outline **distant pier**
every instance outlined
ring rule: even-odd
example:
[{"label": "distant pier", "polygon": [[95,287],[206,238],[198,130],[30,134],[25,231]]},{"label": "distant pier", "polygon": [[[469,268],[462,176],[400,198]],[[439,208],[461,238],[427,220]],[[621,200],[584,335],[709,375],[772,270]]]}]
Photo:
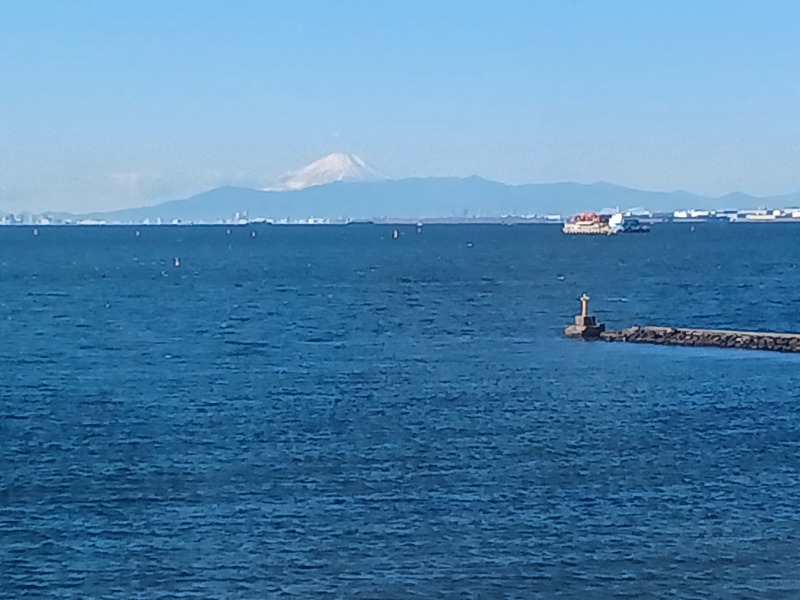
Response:
[{"label": "distant pier", "polygon": [[796,353],[800,353],[800,334],[793,333],[766,332],[647,326],[634,326],[619,331],[607,330],[603,324],[597,323],[595,317],[591,316],[588,309],[589,296],[584,293],[581,299],[581,314],[575,317],[575,323],[567,326],[564,333],[569,337],[586,340],[655,344],[662,345],[731,348]]}]

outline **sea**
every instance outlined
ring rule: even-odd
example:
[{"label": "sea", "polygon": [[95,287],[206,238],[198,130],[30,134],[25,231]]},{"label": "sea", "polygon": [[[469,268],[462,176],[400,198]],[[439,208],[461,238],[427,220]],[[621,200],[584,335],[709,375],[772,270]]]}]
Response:
[{"label": "sea", "polygon": [[800,332],[800,225],[658,224],[647,235],[567,236],[549,225],[145,226],[0,227],[0,598],[348,598],[557,598],[800,599],[800,355],[729,349],[669,347],[575,341],[562,334],[588,293],[591,313],[613,330],[637,324]]}]

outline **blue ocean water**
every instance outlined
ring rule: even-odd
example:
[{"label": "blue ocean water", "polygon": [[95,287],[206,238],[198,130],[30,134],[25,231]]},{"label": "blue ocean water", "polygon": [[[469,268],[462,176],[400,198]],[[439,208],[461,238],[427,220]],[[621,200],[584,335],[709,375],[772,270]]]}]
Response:
[{"label": "blue ocean water", "polygon": [[800,331],[800,229],[790,225],[698,225],[657,225],[649,236],[565,236],[552,226],[451,226],[399,227],[400,238],[392,241],[391,226],[301,227],[138,227],[78,227],[0,227],[0,598],[800,598],[800,356],[747,351],[577,342],[562,337],[584,291],[590,294],[592,311],[612,329],[638,324]]}]

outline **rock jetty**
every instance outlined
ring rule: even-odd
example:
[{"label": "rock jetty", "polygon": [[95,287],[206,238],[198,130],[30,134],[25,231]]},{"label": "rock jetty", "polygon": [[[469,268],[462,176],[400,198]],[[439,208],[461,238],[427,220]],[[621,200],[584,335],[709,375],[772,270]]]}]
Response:
[{"label": "rock jetty", "polygon": [[800,334],[792,333],[763,332],[708,329],[643,326],[630,327],[620,331],[606,330],[604,324],[598,324],[595,318],[589,315],[588,308],[589,297],[585,293],[581,298],[581,315],[577,316],[575,325],[568,325],[564,333],[569,337],[582,339],[615,342],[641,343],[678,346],[691,346],[746,349],[795,353],[800,353]]}]

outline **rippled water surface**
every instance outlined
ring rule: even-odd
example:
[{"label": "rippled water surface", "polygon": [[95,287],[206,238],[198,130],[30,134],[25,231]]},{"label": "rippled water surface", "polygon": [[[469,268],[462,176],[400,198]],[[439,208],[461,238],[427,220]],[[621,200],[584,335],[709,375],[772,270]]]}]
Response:
[{"label": "rippled water surface", "polygon": [[400,228],[400,239],[391,240],[391,227],[189,227],[105,228],[0,228],[0,597],[103,598],[800,598],[800,356],[747,351],[576,342],[561,337],[586,290],[595,314],[613,328],[639,324],[800,331],[800,226],[696,226],[662,225],[646,236],[573,237],[548,226],[433,226]]}]

